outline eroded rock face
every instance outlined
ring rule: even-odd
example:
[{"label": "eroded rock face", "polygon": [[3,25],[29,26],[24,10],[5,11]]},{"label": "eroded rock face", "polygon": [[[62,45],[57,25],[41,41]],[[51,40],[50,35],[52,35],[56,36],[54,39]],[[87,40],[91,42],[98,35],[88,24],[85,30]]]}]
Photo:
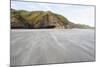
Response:
[{"label": "eroded rock face", "polygon": [[[12,16],[11,19],[11,27],[14,28],[19,27],[17,28],[25,27],[24,23],[22,23],[20,15],[16,15],[18,16]],[[19,19],[20,19],[20,20],[19,21]]]},{"label": "eroded rock face", "polygon": [[11,11],[11,28],[15,28],[13,29],[18,28],[28,28],[37,29],[46,28],[44,29],[53,28],[59,28],[63,29],[66,28],[67,24],[68,24],[68,20],[62,16],[51,12],[49,11],[45,12],[41,11],[34,11],[27,13],[24,11],[18,11],[15,10]]},{"label": "eroded rock face", "polygon": [[24,18],[19,15],[15,15],[17,16],[11,16],[11,28],[16,28],[14,29],[21,28],[31,28],[33,27],[29,24],[28,23]]}]

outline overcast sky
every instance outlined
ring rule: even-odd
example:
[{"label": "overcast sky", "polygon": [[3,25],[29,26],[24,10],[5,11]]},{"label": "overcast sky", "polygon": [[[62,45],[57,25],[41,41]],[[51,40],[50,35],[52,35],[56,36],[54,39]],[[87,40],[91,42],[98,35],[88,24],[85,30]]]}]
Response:
[{"label": "overcast sky", "polygon": [[94,26],[94,22],[95,24],[94,19],[94,7],[93,6],[89,6],[75,5],[69,5],[65,4],[67,5],[63,4],[57,4],[43,3],[29,2],[14,1],[11,1],[11,8],[19,10],[23,10],[21,9],[25,10],[32,11],[40,11],[38,10],[43,11],[51,11],[55,13],[63,15],[65,17],[70,21],[76,23],[84,24],[92,26]]}]

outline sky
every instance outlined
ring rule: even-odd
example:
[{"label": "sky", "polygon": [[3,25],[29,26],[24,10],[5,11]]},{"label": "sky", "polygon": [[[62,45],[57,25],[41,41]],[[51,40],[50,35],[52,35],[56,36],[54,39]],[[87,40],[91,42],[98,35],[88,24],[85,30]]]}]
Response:
[{"label": "sky", "polygon": [[58,4],[44,3],[33,2],[29,2],[15,1],[11,1],[11,8],[18,10],[22,10],[35,11],[40,11],[38,10],[43,11],[51,11],[58,14],[62,15],[68,19],[70,21],[74,23],[82,24],[91,25],[89,26],[94,26],[95,22],[94,23],[95,20],[94,18],[95,16],[94,12],[95,14],[94,10],[95,10],[94,6],[90,6],[76,5],[62,4]]}]

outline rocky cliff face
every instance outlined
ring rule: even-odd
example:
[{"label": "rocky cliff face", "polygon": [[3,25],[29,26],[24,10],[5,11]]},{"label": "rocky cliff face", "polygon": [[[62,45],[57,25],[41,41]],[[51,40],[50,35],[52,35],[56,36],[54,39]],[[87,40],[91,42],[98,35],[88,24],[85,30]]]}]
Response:
[{"label": "rocky cliff face", "polygon": [[95,27],[91,27],[87,25],[81,24],[76,24],[71,22],[67,20],[68,19],[63,16],[58,14],[56,14],[50,11],[44,11],[46,12],[42,11],[31,11],[31,12],[23,10],[17,10],[11,9],[11,28],[14,29],[53,29],[51,28],[56,29],[69,29],[74,28],[87,29],[91,29],[89,28],[93,29]]},{"label": "rocky cliff face", "polygon": [[66,28],[67,25],[69,21],[67,19],[60,15],[53,13],[49,11],[43,12],[45,11],[34,11],[30,12],[22,10],[16,10],[12,9],[11,12],[11,28],[15,28],[13,29],[18,28],[30,28],[34,29],[45,28],[59,28],[63,29]]}]

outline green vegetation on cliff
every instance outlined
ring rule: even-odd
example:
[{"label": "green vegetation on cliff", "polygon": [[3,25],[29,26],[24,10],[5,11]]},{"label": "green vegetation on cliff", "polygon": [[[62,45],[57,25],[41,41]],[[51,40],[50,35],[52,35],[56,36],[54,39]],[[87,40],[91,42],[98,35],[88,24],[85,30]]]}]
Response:
[{"label": "green vegetation on cliff", "polygon": [[11,9],[11,28],[14,29],[37,29],[46,28],[44,29],[51,28],[58,28],[62,29],[71,28],[83,28],[87,29],[88,28],[93,28],[89,26],[88,25],[76,24],[73,23],[68,20],[68,19],[61,15],[53,13],[54,12],[48,11],[33,11],[19,10]]}]

